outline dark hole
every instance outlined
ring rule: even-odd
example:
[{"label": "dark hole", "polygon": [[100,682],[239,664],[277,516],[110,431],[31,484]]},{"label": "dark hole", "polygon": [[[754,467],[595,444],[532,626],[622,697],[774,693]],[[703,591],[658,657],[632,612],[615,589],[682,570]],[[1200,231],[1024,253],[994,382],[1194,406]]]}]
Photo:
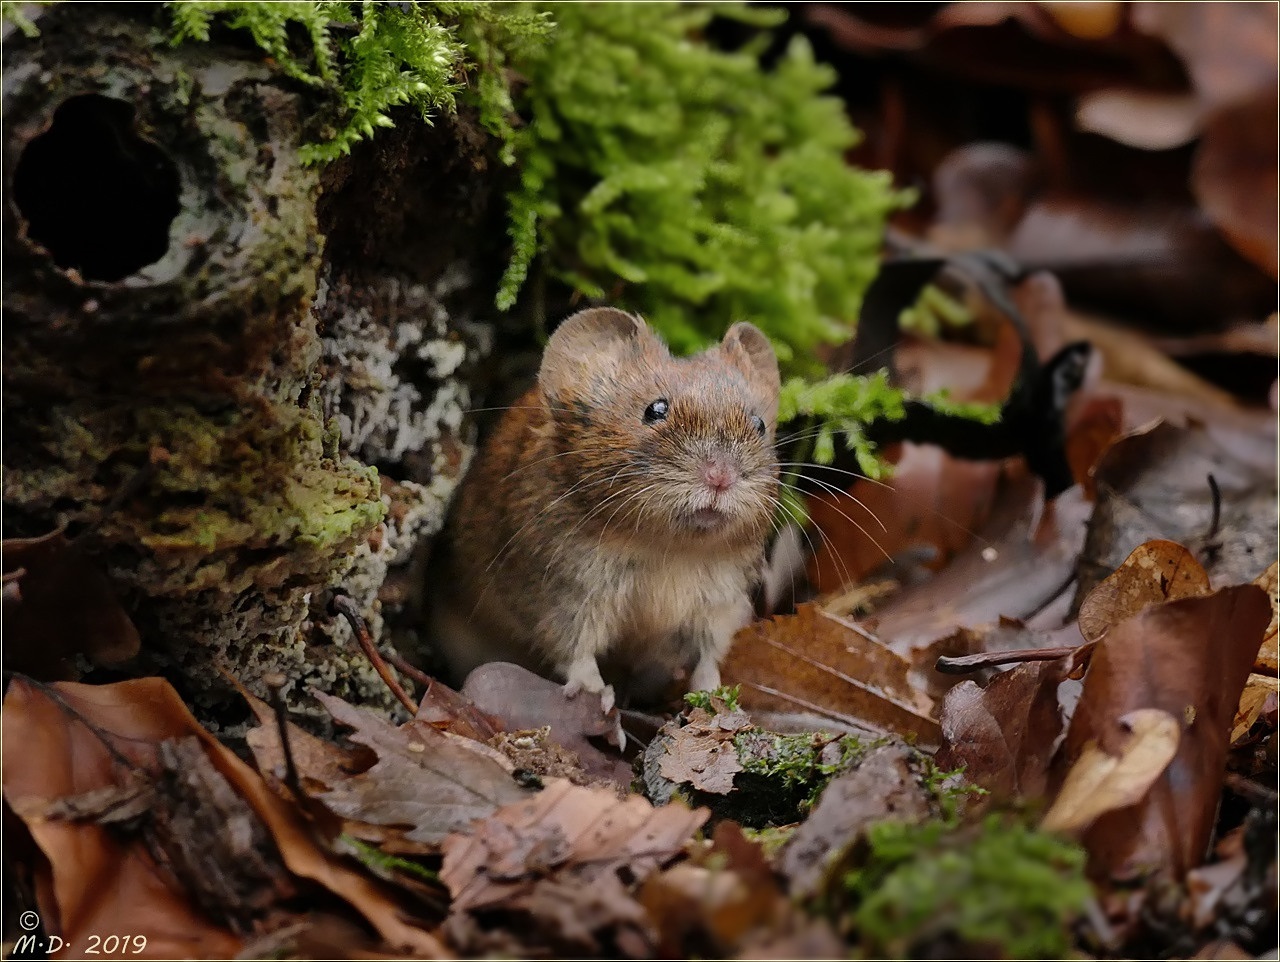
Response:
[{"label": "dark hole", "polygon": [[134,128],[134,107],[122,101],[94,94],[70,98],[57,108],[50,130],[31,141],[22,153],[14,177],[14,193],[18,209],[28,223],[28,236],[48,249],[58,267],[76,269],[87,280],[115,282],[160,259],[169,247],[169,228],[179,209],[179,181],[175,165],[157,145],[141,138]]}]

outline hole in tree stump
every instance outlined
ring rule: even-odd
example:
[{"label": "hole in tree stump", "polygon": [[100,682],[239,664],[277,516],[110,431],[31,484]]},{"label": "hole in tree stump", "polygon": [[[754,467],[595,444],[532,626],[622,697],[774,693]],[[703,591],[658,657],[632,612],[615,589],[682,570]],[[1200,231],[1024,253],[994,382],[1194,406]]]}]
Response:
[{"label": "hole in tree stump", "polygon": [[77,270],[85,280],[115,282],[162,258],[169,247],[169,227],[179,211],[179,179],[174,163],[154,142],[141,138],[134,127],[134,108],[124,101],[97,95],[72,96],[57,108],[50,129],[30,142],[21,155],[14,176],[14,198],[28,225],[27,235],[47,249],[58,267]]}]

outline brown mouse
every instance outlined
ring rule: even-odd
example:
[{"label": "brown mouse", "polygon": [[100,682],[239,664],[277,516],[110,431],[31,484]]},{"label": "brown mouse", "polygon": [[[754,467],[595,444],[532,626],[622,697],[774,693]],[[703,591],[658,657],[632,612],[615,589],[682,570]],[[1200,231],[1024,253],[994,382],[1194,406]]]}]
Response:
[{"label": "brown mouse", "polygon": [[693,357],[676,358],[642,319],[616,309],[596,308],[573,314],[553,333],[543,355],[537,385],[506,411],[461,484],[443,537],[444,552],[431,577],[433,635],[457,679],[485,661],[514,661],[564,679],[567,693],[599,692],[608,711],[614,692],[601,673],[600,659],[622,668],[615,679],[637,697],[645,685],[688,677],[688,691],[718,687],[719,664],[736,631],[752,617],[751,592],[759,579],[767,537],[778,506],[778,467],[774,447],[780,380],[776,356],[767,338],[750,323],[734,324],[719,345]]}]

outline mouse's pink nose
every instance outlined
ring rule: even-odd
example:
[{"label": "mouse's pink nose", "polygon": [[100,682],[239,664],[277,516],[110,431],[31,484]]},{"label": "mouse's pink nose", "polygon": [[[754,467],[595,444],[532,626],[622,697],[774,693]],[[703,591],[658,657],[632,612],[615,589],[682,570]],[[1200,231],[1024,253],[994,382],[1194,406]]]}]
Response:
[{"label": "mouse's pink nose", "polygon": [[701,476],[706,486],[716,493],[721,493],[732,487],[741,478],[738,468],[723,457],[714,457],[704,461],[701,470]]}]

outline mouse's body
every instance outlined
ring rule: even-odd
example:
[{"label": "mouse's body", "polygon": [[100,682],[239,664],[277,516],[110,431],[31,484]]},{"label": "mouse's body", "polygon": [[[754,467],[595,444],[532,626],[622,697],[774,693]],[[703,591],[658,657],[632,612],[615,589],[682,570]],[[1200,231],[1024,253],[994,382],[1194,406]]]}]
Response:
[{"label": "mouse's body", "polygon": [[444,555],[431,577],[434,636],[458,679],[479,664],[502,659],[560,675],[570,693],[585,689],[612,698],[599,664],[636,696],[652,695],[678,678],[692,691],[719,685],[719,663],[737,629],[751,618],[751,592],[758,579],[777,501],[777,464],[773,446],[779,387],[777,361],[765,336],[749,324],[736,324],[717,347],[690,358],[675,358],[641,319],[612,309],[592,309],[566,319],[547,345],[536,386],[507,411],[461,484],[443,539]]}]

